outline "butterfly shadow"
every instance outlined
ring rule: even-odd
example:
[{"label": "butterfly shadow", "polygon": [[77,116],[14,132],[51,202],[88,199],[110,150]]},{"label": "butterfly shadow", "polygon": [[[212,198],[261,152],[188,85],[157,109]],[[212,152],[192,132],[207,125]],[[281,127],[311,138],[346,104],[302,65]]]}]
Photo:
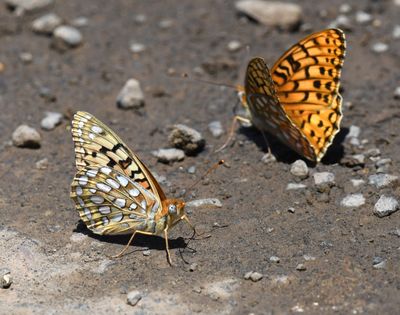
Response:
[{"label": "butterfly shadow", "polygon": [[[99,235],[94,233],[88,229],[85,225],[83,221],[79,221],[79,222],[76,228],[73,232],[81,233],[99,241],[107,243],[117,244],[124,245],[128,244],[132,234],[120,235]],[[143,251],[144,249],[165,250],[165,240],[162,236],[137,234],[132,242],[129,246],[141,247],[141,249],[134,250],[133,252],[139,251]],[[169,249],[186,249],[188,244],[183,237],[179,237],[175,239],[168,239]]]},{"label": "butterfly shadow", "polygon": [[[240,126],[239,132],[255,143],[259,149],[267,153],[269,145],[271,152],[278,162],[281,162],[287,164],[291,164],[298,159],[302,159],[310,166],[315,166],[316,163],[308,160],[303,157],[283,144],[271,134],[265,132],[265,139],[261,132],[253,126],[247,127]],[[321,162],[323,164],[329,165],[338,163],[344,157],[344,151],[343,142],[349,130],[348,128],[342,128],[336,136],[333,142]]]}]

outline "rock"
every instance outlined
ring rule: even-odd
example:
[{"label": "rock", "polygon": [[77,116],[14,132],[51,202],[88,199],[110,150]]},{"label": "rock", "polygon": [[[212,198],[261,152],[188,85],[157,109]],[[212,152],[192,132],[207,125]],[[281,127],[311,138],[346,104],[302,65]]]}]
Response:
[{"label": "rock", "polygon": [[197,208],[200,207],[211,206],[221,208],[222,206],[222,204],[220,200],[216,198],[205,198],[207,199],[202,199],[194,200],[186,202],[186,207],[190,208],[191,207]]},{"label": "rock", "polygon": [[83,16],[73,19],[70,23],[71,25],[75,27],[84,27],[89,25],[89,19]]},{"label": "rock", "polygon": [[341,4],[339,8],[339,12],[343,14],[346,14],[351,12],[352,8],[350,4],[344,3],[345,4]]},{"label": "rock", "polygon": [[299,179],[304,179],[308,177],[309,171],[306,163],[302,160],[296,160],[291,166],[290,170],[291,174],[295,176],[301,178]]},{"label": "rock", "polygon": [[143,44],[136,42],[134,42],[130,44],[130,51],[133,53],[140,53],[145,51],[146,50],[146,46]]},{"label": "rock", "polygon": [[378,217],[382,217],[387,216],[394,212],[395,212],[399,209],[399,205],[397,200],[393,197],[388,197],[384,195],[382,195],[376,203],[374,207],[374,214],[378,216]]},{"label": "rock", "polygon": [[295,213],[295,208],[291,207],[289,207],[288,210],[288,212],[293,213]]},{"label": "rock", "polygon": [[242,46],[241,42],[240,42],[236,40],[232,40],[234,41],[230,41],[227,46],[228,51],[234,52],[239,50],[243,47]]},{"label": "rock", "polygon": [[305,265],[301,263],[296,266],[296,270],[301,271],[305,271],[307,269]]},{"label": "rock", "polygon": [[389,48],[389,47],[386,43],[378,42],[376,43],[371,46],[371,50],[376,53],[381,53],[386,52]]},{"label": "rock", "polygon": [[371,22],[372,20],[372,16],[369,14],[363,11],[358,11],[357,13],[356,11],[355,19],[357,23],[362,24],[366,24]]},{"label": "rock", "polygon": [[365,155],[363,154],[355,154],[357,155],[353,155],[345,157],[341,160],[341,164],[346,166],[349,167],[354,167],[361,166],[363,167],[365,163]]},{"label": "rock", "polygon": [[339,204],[344,207],[349,207],[353,208],[361,206],[365,204],[365,200],[364,196],[360,193],[356,193],[358,194],[351,194],[342,199],[341,203]]},{"label": "rock", "polygon": [[33,59],[33,55],[31,53],[27,52],[21,52],[19,55],[20,60],[25,64],[29,64],[31,63]]},{"label": "rock", "polygon": [[160,21],[159,24],[158,24],[161,29],[166,29],[170,28],[174,25],[174,21],[170,19],[164,19]]},{"label": "rock", "polygon": [[335,176],[333,173],[327,172],[318,172],[313,174],[314,181],[315,185],[330,184],[334,184],[335,180]]},{"label": "rock", "polygon": [[280,262],[280,258],[276,256],[271,256],[269,259],[269,261],[275,263],[279,263]]},{"label": "rock", "polygon": [[47,158],[45,158],[40,160],[35,163],[36,168],[39,169],[44,170],[42,169],[47,169],[49,163]]},{"label": "rock", "polygon": [[42,129],[47,130],[53,130],[57,125],[61,124],[63,116],[61,113],[55,112],[45,112],[46,117],[42,119],[41,124]]},{"label": "rock", "polygon": [[400,99],[400,86],[396,87],[396,88],[394,92],[394,98],[396,99]]},{"label": "rock", "polygon": [[368,179],[369,179],[369,184],[373,185],[377,188],[381,188],[389,185],[393,183],[398,181],[398,176],[387,174],[377,174],[375,175],[370,175]]},{"label": "rock", "polygon": [[251,271],[249,272],[248,272],[244,275],[244,279],[249,280],[249,279],[253,281],[253,282],[257,282],[261,280],[263,277],[264,276],[260,273]]},{"label": "rock", "polygon": [[175,124],[168,138],[171,145],[176,148],[181,149],[188,155],[194,155],[203,149],[205,145],[205,140],[201,134],[201,133],[192,128],[182,124]]},{"label": "rock", "polygon": [[198,265],[197,263],[192,263],[189,267],[189,271],[193,272],[194,271],[197,269]]},{"label": "rock", "polygon": [[134,108],[138,108],[143,107],[145,103],[144,100],[144,95],[139,82],[135,79],[132,78],[127,81],[122,89],[119,93],[116,100],[117,106],[124,109]]},{"label": "rock", "polygon": [[138,305],[136,304],[141,300],[143,296],[141,292],[136,290],[132,291],[130,291],[127,295],[127,304],[128,304],[132,306]]},{"label": "rock", "polygon": [[272,154],[268,152],[261,157],[261,162],[265,164],[269,164],[275,162],[276,162],[276,157]]},{"label": "rock", "polygon": [[392,163],[392,159],[388,158],[382,158],[376,161],[375,162],[375,166],[377,169],[377,173],[385,173],[389,171],[390,166]]},{"label": "rock", "polygon": [[4,289],[6,289],[10,287],[13,282],[13,281],[10,270],[7,268],[1,268],[0,271],[0,287]]},{"label": "rock", "polygon": [[147,256],[146,257],[151,255],[151,251],[149,250],[145,250],[142,252],[143,256]]},{"label": "rock", "polygon": [[28,12],[35,11],[46,7],[52,4],[53,4],[54,0],[6,0],[6,3],[8,6],[17,10],[20,10]]},{"label": "rock", "polygon": [[289,3],[274,1],[249,0],[236,1],[235,6],[238,11],[269,27],[278,27],[285,30],[294,30],[300,25],[301,21],[302,11],[301,6],[294,3]]},{"label": "rock", "polygon": [[362,179],[352,179],[350,180],[351,182],[353,187],[359,187],[365,184],[365,181]]},{"label": "rock", "polygon": [[146,15],[142,14],[137,14],[134,18],[135,23],[140,25],[145,23],[147,20],[147,19]]},{"label": "rock", "polygon": [[220,121],[213,121],[208,124],[208,128],[210,132],[214,138],[218,138],[222,135],[224,134],[224,130]]},{"label": "rock", "polygon": [[328,26],[328,28],[339,28],[347,31],[351,31],[353,27],[348,17],[344,15],[338,15],[335,20],[331,22]]},{"label": "rock", "polygon": [[36,19],[32,22],[31,27],[33,31],[40,34],[44,34],[48,35],[52,34],[55,29],[56,28],[62,24],[62,19],[57,15],[53,13],[49,13],[47,14],[42,16]]},{"label": "rock", "polygon": [[56,27],[53,32],[53,47],[57,49],[62,51],[67,49],[76,47],[82,44],[83,40],[83,38],[79,30],[74,27],[70,26],[61,25],[61,26]]},{"label": "rock", "polygon": [[196,166],[190,166],[188,169],[188,173],[191,174],[195,174],[196,170]]},{"label": "rock", "polygon": [[380,156],[381,153],[379,149],[377,148],[372,148],[368,150],[365,153],[366,156],[369,157],[376,157]]},{"label": "rock", "polygon": [[57,99],[56,94],[55,96],[49,88],[45,86],[41,86],[43,87],[40,87],[39,95],[45,100],[49,102],[55,102]]},{"label": "rock", "polygon": [[286,189],[287,190],[292,190],[303,189],[307,187],[305,184],[297,183],[288,183]]},{"label": "rock", "polygon": [[168,163],[176,161],[182,161],[185,157],[184,151],[182,150],[177,149],[173,148],[168,148],[170,149],[158,149],[157,151],[153,151],[152,153],[158,160],[159,161],[164,163]]},{"label": "rock", "polygon": [[39,133],[33,128],[26,125],[21,125],[13,132],[12,137],[13,144],[18,147],[36,148],[40,148],[41,137]]},{"label": "rock", "polygon": [[70,237],[70,241],[76,243],[83,243],[87,238],[88,240],[88,236],[84,234],[80,233],[72,233],[72,235]]},{"label": "rock", "polygon": [[392,35],[394,39],[399,39],[400,37],[400,25],[395,25],[392,32]]},{"label": "rock", "polygon": [[384,269],[386,266],[386,260],[381,257],[377,256],[373,258],[373,268],[376,269]]},{"label": "rock", "polygon": [[357,126],[353,125],[352,124],[349,128],[349,131],[345,138],[347,140],[351,139],[352,138],[358,138],[361,132],[361,128]]}]

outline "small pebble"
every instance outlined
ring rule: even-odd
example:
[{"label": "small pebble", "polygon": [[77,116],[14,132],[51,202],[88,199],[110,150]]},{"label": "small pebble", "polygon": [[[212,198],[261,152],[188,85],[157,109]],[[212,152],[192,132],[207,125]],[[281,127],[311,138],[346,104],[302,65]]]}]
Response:
[{"label": "small pebble", "polygon": [[174,23],[174,21],[170,19],[164,19],[159,22],[159,24],[158,24],[161,29],[167,29],[172,27]]},{"label": "small pebble", "polygon": [[290,170],[291,174],[302,179],[304,179],[308,177],[309,171],[306,163],[302,160],[296,160],[291,166]]},{"label": "small pebble", "polygon": [[349,207],[353,208],[361,206],[365,204],[365,200],[364,196],[360,193],[356,193],[358,194],[351,194],[342,199],[341,203],[339,204],[344,207]]},{"label": "small pebble", "polygon": [[47,130],[53,130],[57,125],[61,124],[63,116],[61,113],[55,112],[45,112],[45,117],[42,119],[41,124],[42,129]]},{"label": "small pebble", "polygon": [[394,212],[395,212],[399,209],[399,205],[397,200],[393,197],[382,195],[376,203],[374,207],[374,214],[378,216],[379,217],[384,217],[389,215]]},{"label": "small pebble", "polygon": [[365,184],[365,180],[361,179],[352,179],[350,180],[351,182],[353,187],[359,187]]},{"label": "small pebble", "polygon": [[400,25],[395,25],[393,31],[392,30],[392,35],[394,39],[399,39],[400,37]]},{"label": "small pebble", "polygon": [[307,187],[305,184],[297,183],[288,183],[286,189],[287,190],[294,190],[303,189]]},{"label": "small pebble", "polygon": [[385,43],[380,42],[373,44],[371,47],[372,51],[377,53],[381,53],[386,52],[389,48],[389,46]]},{"label": "small pebble", "polygon": [[188,155],[193,155],[197,153],[203,149],[205,145],[205,140],[200,132],[192,128],[182,124],[175,124],[168,138],[171,145],[176,148],[181,149]]},{"label": "small pebble", "polygon": [[265,164],[269,164],[275,162],[276,162],[276,157],[272,154],[268,152],[269,153],[264,154],[261,158],[261,162]]},{"label": "small pebble", "polygon": [[357,126],[353,125],[352,124],[349,128],[349,131],[347,135],[346,136],[346,140],[350,139],[351,138],[357,138],[359,137],[361,132],[361,128]]},{"label": "small pebble", "polygon": [[192,272],[196,270],[198,266],[198,264],[197,263],[193,263],[189,266],[189,270]]},{"label": "small pebble", "polygon": [[369,14],[363,11],[358,11],[357,13],[356,11],[355,19],[357,23],[362,24],[366,24],[372,21],[372,17],[371,14]]},{"label": "small pebble", "polygon": [[116,100],[117,106],[124,109],[134,108],[138,108],[143,107],[145,103],[144,100],[144,95],[139,82],[135,79],[132,78],[127,81],[122,89],[119,93]]},{"label": "small pebble", "polygon": [[143,44],[136,42],[130,44],[130,51],[133,53],[140,53],[145,51],[146,50],[146,46]]},{"label": "small pebble", "polygon": [[19,57],[22,62],[26,64],[30,64],[33,60],[33,55],[31,53],[27,52],[24,52],[20,53]]},{"label": "small pebble", "polygon": [[377,169],[377,173],[384,173],[388,172],[390,167],[392,163],[392,159],[388,158],[381,158],[375,162],[375,166]]},{"label": "small pebble", "polygon": [[142,252],[143,256],[150,256],[151,252],[150,250],[145,250]]},{"label": "small pebble", "polygon": [[12,137],[13,144],[18,147],[36,148],[40,148],[41,137],[39,133],[33,128],[26,125],[21,125],[13,132]]},{"label": "small pebble", "polygon": [[134,17],[134,21],[138,24],[144,24],[147,20],[147,19],[146,15],[142,14],[139,14]]},{"label": "small pebble", "polygon": [[373,258],[373,268],[376,269],[384,269],[386,266],[386,260],[381,257],[377,256]]},{"label": "small pebble", "polygon": [[353,27],[348,17],[344,15],[338,15],[335,20],[331,22],[328,26],[330,28],[339,28],[344,30],[351,31]]},{"label": "small pebble", "polygon": [[1,288],[6,289],[10,287],[13,282],[13,281],[10,270],[7,268],[1,268],[0,271],[0,284]]},{"label": "small pebble", "polygon": [[179,149],[171,148],[167,148],[169,149],[159,149],[155,151],[152,152],[153,156],[155,156],[158,160],[159,161],[163,163],[168,163],[178,161],[182,161],[185,157],[184,151]]},{"label": "small pebble", "polygon": [[241,42],[237,41],[238,40],[233,40],[228,43],[227,48],[229,51],[234,52],[239,50],[243,47],[242,46]]},{"label": "small pebble", "polygon": [[49,162],[47,158],[45,158],[40,160],[35,163],[36,169],[42,169],[40,170],[46,169],[48,168]]},{"label": "small pebble", "polygon": [[53,46],[58,49],[61,50],[65,50],[71,47],[71,48],[79,46],[83,42],[83,38],[79,30],[74,27],[70,26],[62,25],[54,29],[53,35],[54,39]]},{"label": "small pebble", "polygon": [[32,22],[31,27],[33,31],[40,34],[44,34],[48,35],[52,34],[55,29],[62,24],[62,19],[57,15],[53,13],[49,13],[47,14],[42,16],[36,19]]},{"label": "small pebble", "polygon": [[208,128],[210,132],[214,138],[218,138],[222,135],[224,134],[224,130],[220,121],[213,121],[208,124]]},{"label": "small pebble", "polygon": [[211,206],[221,208],[222,206],[222,204],[220,200],[215,198],[205,198],[207,199],[202,199],[194,200],[186,202],[186,207],[192,207],[196,208],[200,207]]},{"label": "small pebble", "polygon": [[88,236],[84,234],[80,233],[72,233],[72,235],[70,237],[70,241],[76,243],[82,243],[89,238],[88,237]]},{"label": "small pebble", "polygon": [[365,153],[366,156],[369,157],[375,157],[380,156],[381,153],[379,149],[377,148],[372,148],[368,150]]},{"label": "small pebble", "polygon": [[381,188],[389,185],[393,183],[398,181],[398,176],[387,174],[377,174],[375,175],[371,175],[368,177],[369,183],[369,184],[373,185],[377,188]]},{"label": "small pebble", "polygon": [[335,176],[333,173],[327,172],[318,172],[313,174],[314,181],[315,185],[330,184],[334,184],[335,180]]},{"label": "small pebble", "polygon": [[16,9],[14,10],[20,10],[28,12],[35,11],[46,7],[49,6],[54,3],[54,0],[6,0],[5,2],[9,7],[14,8]]},{"label": "small pebble", "polygon": [[75,27],[84,27],[89,25],[89,19],[83,16],[79,17],[78,17],[72,20],[70,24]]},{"label": "small pebble", "polygon": [[142,293],[136,290],[132,291],[130,291],[127,295],[127,304],[133,306],[137,305],[137,303],[143,298]]},{"label": "small pebble", "polygon": [[244,279],[249,280],[249,279],[254,282],[256,282],[260,281],[263,277],[264,276],[260,273],[251,271],[249,272],[248,272],[244,275]]},{"label": "small pebble", "polygon": [[396,88],[394,92],[394,98],[396,99],[400,99],[400,86],[396,87]]},{"label": "small pebble", "polygon": [[269,261],[275,263],[279,263],[280,262],[280,258],[276,256],[271,256],[269,259]]},{"label": "small pebble", "polygon": [[195,174],[196,170],[196,166],[190,166],[188,169],[188,173],[191,174]]},{"label": "small pebble", "polygon": [[43,86],[41,87],[40,88],[39,95],[45,100],[49,102],[55,102],[57,98],[48,87],[44,86]]},{"label": "small pebble", "polygon": [[305,271],[307,269],[305,265],[301,263],[296,266],[296,270],[301,271]]},{"label": "small pebble", "polygon": [[288,210],[288,212],[293,213],[295,213],[295,208],[291,207],[289,207]]},{"label": "small pebble", "polygon": [[351,12],[352,8],[350,4],[344,3],[345,4],[341,4],[339,8],[339,12],[343,14],[346,14]]},{"label": "small pebble", "polygon": [[235,6],[238,11],[252,18],[260,23],[270,27],[271,26],[280,28],[286,30],[292,30],[298,27],[300,24],[302,16],[302,9],[300,5],[293,3],[289,3],[274,1],[249,0],[236,1]]}]

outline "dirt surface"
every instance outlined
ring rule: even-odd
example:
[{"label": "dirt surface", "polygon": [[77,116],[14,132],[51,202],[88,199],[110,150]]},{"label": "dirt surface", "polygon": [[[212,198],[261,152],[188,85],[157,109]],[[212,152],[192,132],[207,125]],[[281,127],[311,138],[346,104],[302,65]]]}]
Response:
[{"label": "dirt surface", "polygon": [[[57,1],[53,6],[17,17],[0,1],[0,62],[5,66],[0,76],[0,268],[9,268],[14,281],[9,289],[0,289],[0,314],[114,313],[125,314],[286,314],[290,313],[321,314],[397,314],[400,307],[400,212],[381,218],[373,214],[374,206],[381,195],[399,197],[398,182],[380,189],[368,183],[368,176],[378,173],[375,163],[366,152],[374,147],[380,150],[380,157],[392,159],[384,173],[399,175],[399,100],[392,95],[399,84],[400,39],[393,39],[392,32],[400,16],[400,7],[393,1],[346,1],[352,8],[349,14],[348,49],[342,77],[344,103],[342,129],[323,161],[317,165],[309,164],[311,176],[301,181],[290,173],[290,164],[300,158],[271,137],[270,144],[278,162],[264,164],[260,158],[267,152],[262,136],[253,128],[239,128],[233,145],[220,153],[212,153],[226,138],[213,138],[207,127],[211,121],[219,120],[228,130],[237,98],[231,89],[170,77],[171,69],[209,80],[228,83],[242,83],[240,71],[248,59],[246,49],[229,52],[226,45],[233,39],[250,46],[250,55],[263,56],[270,65],[291,45],[311,32],[326,28],[339,14],[339,5],[344,1],[302,1],[303,16],[301,29],[290,32],[264,26],[239,17],[232,1],[139,1],[74,1]],[[40,123],[46,111],[62,112],[68,118],[76,110],[88,111],[112,127],[155,173],[166,177],[163,187],[169,197],[177,196],[195,180],[214,162],[223,157],[229,167],[221,167],[200,184],[188,199],[217,198],[222,202],[222,208],[210,207],[190,209],[189,216],[201,234],[189,242],[192,230],[182,222],[171,232],[171,251],[175,267],[168,266],[162,237],[138,237],[128,254],[117,260],[107,258],[122,249],[130,237],[99,237],[90,233],[81,222],[69,196],[70,184],[75,172],[73,146],[67,118],[52,131],[41,130]],[[51,48],[51,37],[34,34],[30,28],[32,20],[48,12],[55,12],[67,22],[84,15],[89,25],[79,28],[84,38],[81,46],[61,52]],[[176,123],[183,123],[203,133],[207,143],[206,148],[196,156],[168,165],[157,162],[150,151],[167,146],[169,127]],[[115,100],[124,83],[131,77],[139,79],[145,94],[145,107],[138,111],[117,109]],[[12,133],[20,124],[28,124],[41,132],[41,149],[24,149],[9,145]],[[335,184],[316,187],[312,174],[317,172],[332,172],[335,176]],[[354,193],[362,193],[366,203],[359,207],[345,207],[340,204],[344,197]],[[345,137],[352,125],[361,127],[360,146],[352,146]],[[365,24],[355,22],[355,13],[360,10],[371,13],[373,20]],[[126,304],[127,293],[137,289],[142,298],[136,306]],[[148,49],[143,53],[133,55],[128,48],[132,41],[143,43]],[[264,277],[258,282],[243,279],[248,271],[260,272]],[[365,154],[365,162],[358,166],[348,161],[352,154]],[[388,50],[377,54],[370,47],[377,42],[388,43]],[[30,52],[34,59],[28,65],[19,58],[22,52]],[[287,190],[287,185],[295,181],[306,185],[305,189]],[[34,164],[45,157],[49,160],[47,169],[38,169]],[[351,179],[363,179],[365,183],[357,187],[352,186]],[[146,22],[137,23],[137,14],[146,15]],[[164,20],[172,21],[168,28],[159,25]],[[197,167],[194,175],[186,171],[192,166]],[[150,256],[142,255],[149,248]]]}]

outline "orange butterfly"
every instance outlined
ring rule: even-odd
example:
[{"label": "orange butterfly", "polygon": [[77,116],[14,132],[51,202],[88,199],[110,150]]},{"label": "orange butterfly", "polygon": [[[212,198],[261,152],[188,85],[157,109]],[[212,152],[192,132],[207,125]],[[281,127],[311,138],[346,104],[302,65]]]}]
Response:
[{"label": "orange butterfly", "polygon": [[328,29],[308,36],[293,46],[279,58],[270,71],[262,58],[257,57],[250,60],[247,68],[244,87],[238,86],[238,90],[241,101],[248,113],[248,117],[235,116],[229,139],[218,151],[222,150],[229,142],[233,134],[235,122],[239,120],[247,123],[251,123],[261,131],[266,131],[275,136],[282,142],[302,156],[312,161],[320,161],[340,129],[342,97],[339,93],[340,77],[344,59],[346,46],[344,32],[338,29]]}]

